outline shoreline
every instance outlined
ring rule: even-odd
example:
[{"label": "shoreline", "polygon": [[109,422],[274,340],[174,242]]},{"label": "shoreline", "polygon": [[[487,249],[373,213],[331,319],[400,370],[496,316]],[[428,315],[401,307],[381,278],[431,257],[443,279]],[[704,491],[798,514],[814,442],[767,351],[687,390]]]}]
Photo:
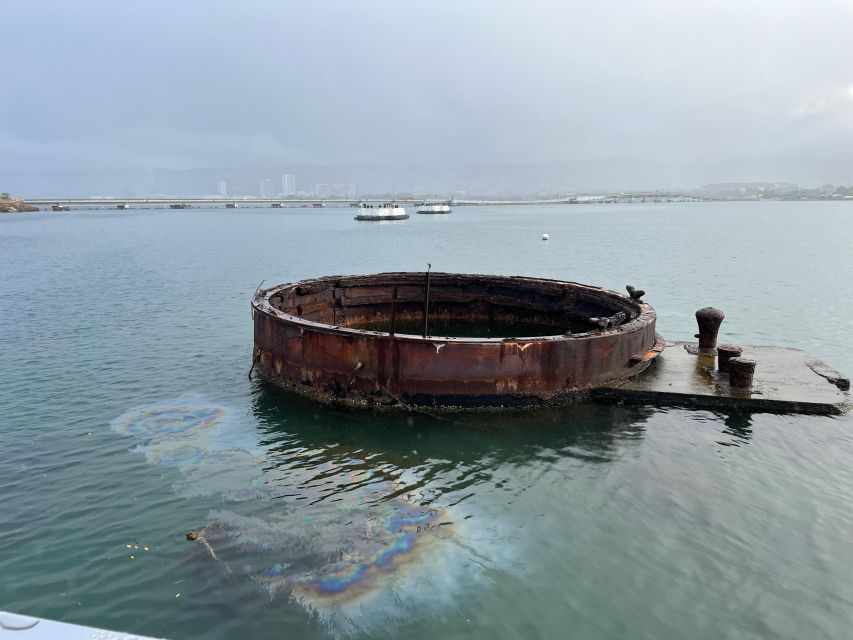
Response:
[{"label": "shoreline", "polygon": [[21,199],[17,198],[0,198],[0,213],[15,213],[36,212],[40,211],[39,207],[32,205]]}]

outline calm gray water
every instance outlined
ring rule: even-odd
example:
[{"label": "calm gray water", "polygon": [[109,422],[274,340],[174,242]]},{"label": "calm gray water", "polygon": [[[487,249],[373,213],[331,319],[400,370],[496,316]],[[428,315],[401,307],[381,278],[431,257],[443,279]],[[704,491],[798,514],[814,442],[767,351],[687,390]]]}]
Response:
[{"label": "calm gray water", "polygon": [[[853,369],[853,204],[761,202],[757,203],[458,208],[451,216],[415,216],[402,223],[356,224],[350,210],[216,210],[44,213],[0,217],[0,609],[170,638],[474,638],[849,638],[853,620],[853,419],[587,405],[523,414],[460,417],[454,425],[428,417],[337,411],[281,394],[247,378],[252,340],[249,299],[262,279],[269,284],[328,274],[432,269],[564,278],[620,289],[629,283],[642,287],[659,314],[658,330],[668,339],[688,339],[695,331],[694,310],[710,304],[725,310],[724,341],[802,347],[849,374]],[[184,540],[184,531],[204,528],[209,547]]]}]

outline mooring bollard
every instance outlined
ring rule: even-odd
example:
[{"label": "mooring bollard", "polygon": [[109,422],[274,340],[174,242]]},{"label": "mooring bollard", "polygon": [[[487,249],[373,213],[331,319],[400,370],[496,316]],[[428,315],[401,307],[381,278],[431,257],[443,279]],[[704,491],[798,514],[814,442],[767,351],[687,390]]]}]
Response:
[{"label": "mooring bollard", "polygon": [[756,362],[753,358],[741,357],[733,357],[728,360],[729,381],[732,389],[747,390],[752,388],[754,372],[756,367]]},{"label": "mooring bollard", "polygon": [[718,365],[717,367],[720,372],[728,372],[728,361],[734,357],[740,357],[744,351],[741,347],[734,345],[727,344],[725,345],[718,345],[717,350]]},{"label": "mooring bollard", "polygon": [[725,316],[721,310],[711,307],[706,307],[696,311],[696,317],[699,328],[699,332],[695,337],[699,338],[699,350],[706,353],[715,352],[717,336],[721,324]]}]

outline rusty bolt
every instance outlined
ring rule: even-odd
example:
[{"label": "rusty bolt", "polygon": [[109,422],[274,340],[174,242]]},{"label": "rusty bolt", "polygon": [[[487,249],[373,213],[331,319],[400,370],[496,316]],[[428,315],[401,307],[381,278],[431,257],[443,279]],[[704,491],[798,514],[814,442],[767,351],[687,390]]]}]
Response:
[{"label": "rusty bolt", "polygon": [[696,317],[699,329],[699,333],[695,337],[699,338],[699,350],[705,352],[714,351],[716,347],[717,335],[721,324],[725,316],[721,310],[711,307],[706,307],[696,311]]},{"label": "rusty bolt", "polygon": [[717,346],[718,370],[721,372],[728,372],[728,361],[734,357],[740,357],[744,351],[741,347],[734,345],[727,344]]},{"label": "rusty bolt", "polygon": [[728,360],[729,378],[730,386],[734,389],[747,390],[752,388],[754,373],[756,366],[756,362],[754,359],[745,357],[734,357]]}]

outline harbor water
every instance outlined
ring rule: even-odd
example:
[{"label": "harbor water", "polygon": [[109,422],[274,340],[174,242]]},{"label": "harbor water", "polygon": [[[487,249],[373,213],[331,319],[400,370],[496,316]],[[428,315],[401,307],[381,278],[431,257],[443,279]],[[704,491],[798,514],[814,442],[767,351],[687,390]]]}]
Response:
[{"label": "harbor water", "polygon": [[442,417],[335,409],[295,397],[247,377],[252,353],[251,297],[258,286],[333,274],[432,270],[558,278],[623,290],[627,283],[643,289],[658,313],[658,331],[669,340],[692,339],[697,308],[712,305],[725,311],[721,342],[800,347],[847,374],[853,373],[853,202],[742,202],[472,207],[397,222],[357,223],[350,209],[222,209],[91,211],[3,215],[0,228],[0,610],[173,639],[278,638],[848,638],[853,619],[853,419],[584,404],[555,409]]}]

